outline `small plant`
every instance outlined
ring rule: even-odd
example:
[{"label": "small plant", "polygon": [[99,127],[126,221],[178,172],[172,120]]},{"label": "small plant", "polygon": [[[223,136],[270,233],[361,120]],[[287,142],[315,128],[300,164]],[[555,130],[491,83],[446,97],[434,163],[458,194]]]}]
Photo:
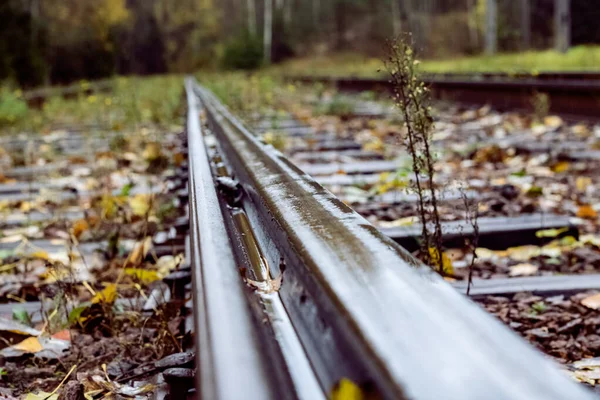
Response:
[{"label": "small plant", "polygon": [[401,111],[406,129],[405,145],[412,159],[412,171],[414,175],[414,189],[418,196],[417,206],[422,227],[422,238],[420,255],[423,261],[434,268],[442,275],[447,275],[446,264],[442,246],[442,233],[438,205],[438,195],[434,184],[435,162],[431,144],[433,121],[429,104],[429,90],[417,75],[417,68],[418,62],[415,57],[410,34],[404,34],[392,40],[387,43],[387,55],[384,63],[389,74],[393,89],[393,97],[396,104]]},{"label": "small plant", "polygon": [[478,244],[479,236],[478,213],[479,204],[476,202],[470,201],[467,194],[462,187],[460,191],[465,209],[465,218],[467,223],[472,226],[473,233],[472,237],[467,241],[468,249],[471,254],[471,260],[468,267],[467,289],[466,294],[469,295],[472,284],[473,271],[475,263],[477,259],[477,254],[476,252]]}]

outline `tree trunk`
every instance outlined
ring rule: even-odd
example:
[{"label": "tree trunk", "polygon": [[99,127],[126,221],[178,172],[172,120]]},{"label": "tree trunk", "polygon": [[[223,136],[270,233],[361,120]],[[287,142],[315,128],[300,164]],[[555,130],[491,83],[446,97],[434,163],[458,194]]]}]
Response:
[{"label": "tree trunk", "polygon": [[293,0],[285,0],[284,11],[283,18],[286,32],[291,32],[292,16]]},{"label": "tree trunk", "polygon": [[317,31],[318,30],[320,29],[320,11],[321,13],[320,6],[320,0],[312,0],[312,11],[313,25]]},{"label": "tree trunk", "polygon": [[256,13],[255,0],[247,0],[247,4],[248,30],[251,35],[256,36],[257,32],[256,27]]},{"label": "tree trunk", "polygon": [[530,0],[520,0],[521,31],[522,43],[522,49],[525,50],[529,49],[531,46],[531,15]]},{"label": "tree trunk", "polygon": [[273,7],[272,0],[264,0],[264,26],[263,35],[264,57],[264,61],[267,65],[271,63],[272,41],[273,15]]},{"label": "tree trunk", "polygon": [[476,10],[476,0],[467,0],[468,23],[469,37],[470,45],[471,49],[479,49],[480,44],[479,39],[479,31],[478,29],[479,25]]},{"label": "tree trunk", "polygon": [[564,53],[569,49],[571,42],[571,23],[570,0],[555,0],[555,50]]},{"label": "tree trunk", "polygon": [[491,55],[497,52],[497,0],[486,0],[486,25],[485,46],[485,50],[486,54]]},{"label": "tree trunk", "polygon": [[391,0],[391,11],[392,21],[393,33],[394,37],[398,37],[401,33],[401,23],[398,0]]}]

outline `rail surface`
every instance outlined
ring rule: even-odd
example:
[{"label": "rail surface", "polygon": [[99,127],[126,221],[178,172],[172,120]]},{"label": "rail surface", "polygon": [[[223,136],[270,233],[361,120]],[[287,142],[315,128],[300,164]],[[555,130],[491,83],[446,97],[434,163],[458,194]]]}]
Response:
[{"label": "rail surface", "polygon": [[[435,98],[472,104],[489,104],[501,110],[519,109],[532,110],[536,93],[548,94],[550,112],[575,117],[598,118],[600,95],[600,73],[588,73],[547,73],[535,75],[520,74],[452,74],[424,75],[423,80],[430,88]],[[322,83],[331,85],[343,91],[391,91],[391,85],[388,79],[384,78],[297,76],[287,79],[304,83]]]},{"label": "rail surface", "polygon": [[[262,143],[207,90],[188,78],[186,85],[189,109],[187,126],[190,156],[190,197],[191,241],[196,323],[197,385],[201,398],[220,399],[249,398],[325,399],[342,379],[350,379],[365,391],[390,399],[593,399],[593,395],[564,376],[553,363],[419,262],[271,147]],[[207,126],[201,124],[199,114],[206,116]]]}]

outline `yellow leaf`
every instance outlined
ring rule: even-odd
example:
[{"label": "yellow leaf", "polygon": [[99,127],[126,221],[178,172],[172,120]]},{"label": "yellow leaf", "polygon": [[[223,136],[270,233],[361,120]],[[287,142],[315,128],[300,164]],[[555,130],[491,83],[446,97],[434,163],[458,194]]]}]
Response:
[{"label": "yellow leaf", "polygon": [[591,309],[595,310],[600,309],[600,293],[586,297],[585,298],[581,300],[581,304]]},{"label": "yellow leaf", "polygon": [[576,178],[576,188],[579,192],[583,192],[592,184],[592,180],[588,177],[583,177],[581,176]]},{"label": "yellow leaf", "polygon": [[106,194],[102,196],[101,203],[102,214],[103,218],[111,218],[115,216],[118,208],[117,203],[115,200],[114,196],[113,196],[109,194]]},{"label": "yellow leaf", "polygon": [[141,217],[145,216],[150,211],[151,205],[152,196],[148,194],[139,194],[129,199],[129,204],[134,214]]},{"label": "yellow leaf", "polygon": [[556,173],[560,173],[568,171],[570,166],[569,162],[565,161],[560,161],[562,162],[559,162],[552,167],[552,170]]},{"label": "yellow leaf", "polygon": [[523,245],[525,246],[512,247],[503,252],[497,252],[498,255],[503,256],[507,256],[515,260],[520,261],[526,261],[533,257],[540,255],[541,251],[540,246],[527,245]]},{"label": "yellow leaf", "polygon": [[598,216],[597,212],[593,209],[591,205],[583,205],[579,207],[579,208],[576,215],[580,218],[591,219],[596,219]]},{"label": "yellow leaf", "polygon": [[366,397],[360,387],[350,380],[346,378],[342,378],[333,389],[330,398],[333,400],[365,400]]},{"label": "yellow leaf", "polygon": [[26,353],[36,353],[44,349],[37,337],[29,337],[21,342],[12,346],[13,349],[22,351]]},{"label": "yellow leaf", "polygon": [[142,283],[147,285],[153,282],[162,279],[156,271],[152,270],[148,270],[137,268],[125,268],[124,272],[128,275],[133,277]]},{"label": "yellow leaf", "polygon": [[440,264],[440,259],[438,250],[433,247],[429,247],[429,253],[431,260],[432,266],[439,270],[440,270],[440,266],[444,273],[449,274],[453,274],[454,272],[452,262],[451,260],[445,252],[442,252],[441,262]]},{"label": "yellow leaf", "polygon": [[146,146],[142,154],[142,157],[147,161],[153,161],[157,159],[161,156],[161,148],[159,143],[153,142],[149,142]]},{"label": "yellow leaf", "polygon": [[53,394],[41,391],[36,394],[30,393],[29,392],[25,398],[25,400],[58,400],[58,394]]},{"label": "yellow leaf", "polygon": [[88,222],[84,219],[80,219],[80,220],[75,221],[72,228],[72,233],[75,238],[79,239],[84,232],[90,229]]},{"label": "yellow leaf", "polygon": [[46,261],[50,260],[49,259],[49,255],[46,251],[40,250],[34,252],[29,255],[30,258],[38,259],[42,259]]},{"label": "yellow leaf", "polygon": [[540,230],[536,232],[536,237],[541,238],[554,238],[565,232],[569,230],[568,226],[560,229],[552,229]]},{"label": "yellow leaf", "polygon": [[108,284],[102,291],[98,293],[92,298],[91,302],[94,304],[99,303],[103,303],[110,304],[114,303],[117,297],[117,288],[116,284]]}]

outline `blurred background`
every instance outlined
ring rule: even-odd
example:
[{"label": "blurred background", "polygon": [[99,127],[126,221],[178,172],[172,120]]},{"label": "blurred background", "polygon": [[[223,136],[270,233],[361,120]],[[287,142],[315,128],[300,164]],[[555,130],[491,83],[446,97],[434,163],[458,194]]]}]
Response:
[{"label": "blurred background", "polygon": [[[191,72],[201,69],[252,69],[293,58],[331,58],[331,64],[357,64],[362,59],[381,57],[384,40],[405,31],[411,32],[421,57],[430,60],[457,60],[469,56],[525,52],[523,68],[564,69],[594,69],[596,49],[593,45],[600,42],[600,9],[597,0],[177,0],[2,0],[0,6],[0,82],[10,82],[23,88],[64,83],[84,79],[91,80],[117,75],[136,75]],[[461,64],[441,64],[436,70],[447,71],[469,69]],[[515,68],[514,60],[497,65],[490,59],[489,68]],[[526,64],[527,60],[536,57],[541,50],[545,58]],[[474,69],[486,69],[486,63],[479,61]],[[369,65],[369,73],[376,74],[376,69]],[[309,68],[308,64],[301,64],[300,68]]]}]

